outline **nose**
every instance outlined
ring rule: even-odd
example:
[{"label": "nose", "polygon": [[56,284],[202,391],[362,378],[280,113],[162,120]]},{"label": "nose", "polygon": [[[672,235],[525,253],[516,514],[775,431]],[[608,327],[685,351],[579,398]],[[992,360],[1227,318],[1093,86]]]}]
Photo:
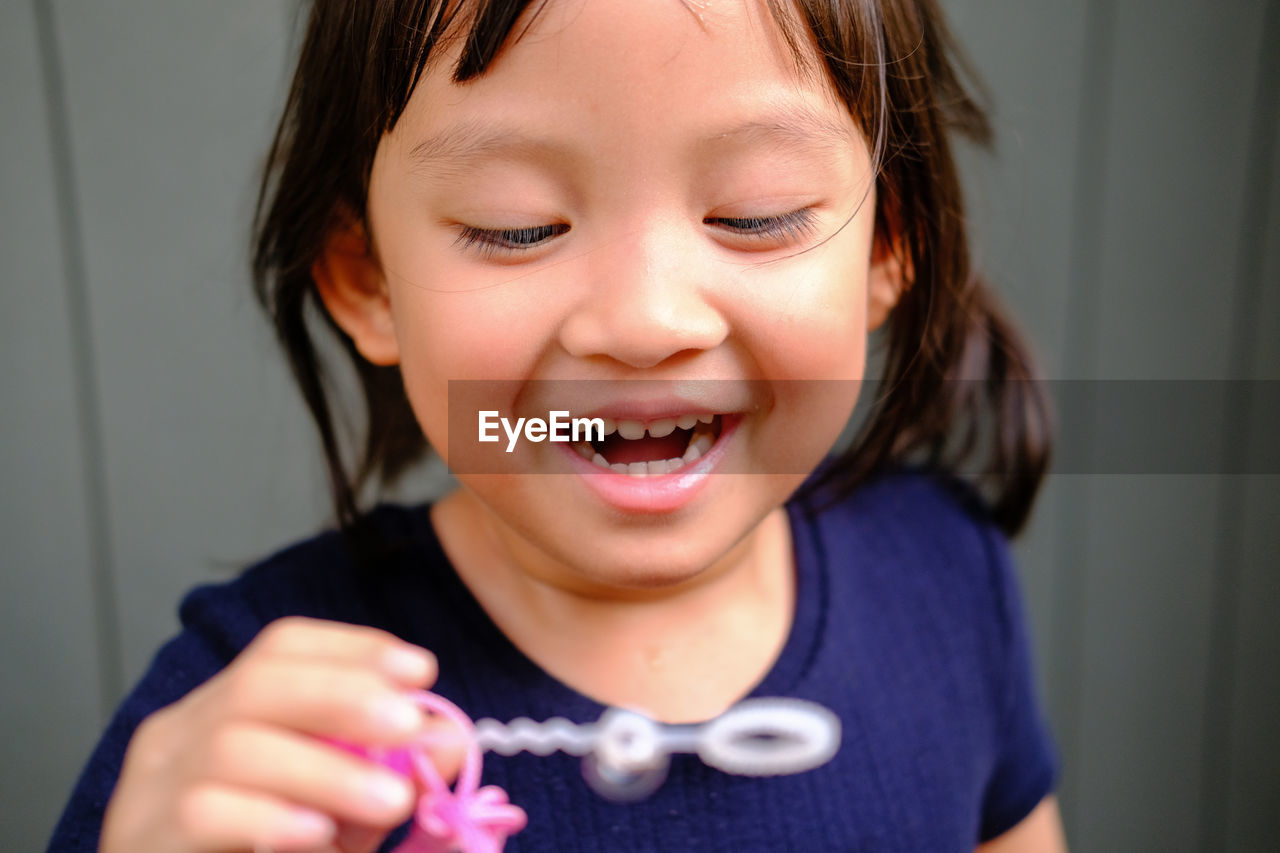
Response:
[{"label": "nose", "polygon": [[582,272],[588,278],[581,297],[561,327],[560,340],[566,351],[578,358],[606,357],[638,369],[652,368],[680,353],[709,350],[726,340],[730,326],[715,301],[715,271],[695,233],[688,233],[678,224],[670,223],[628,232],[587,254]]}]

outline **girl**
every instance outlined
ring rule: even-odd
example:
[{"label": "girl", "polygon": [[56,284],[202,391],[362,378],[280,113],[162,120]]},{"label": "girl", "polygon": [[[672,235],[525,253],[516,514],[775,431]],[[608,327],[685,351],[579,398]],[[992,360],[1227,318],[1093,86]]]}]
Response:
[{"label": "girl", "polygon": [[[489,757],[484,772],[530,815],[511,850],[787,849],[909,850],[1061,850],[1052,752],[1034,698],[1016,588],[1001,536],[1023,524],[1047,458],[1046,418],[1019,341],[969,272],[949,131],[986,138],[986,121],[958,80],[952,46],[932,0],[417,0],[316,0],[258,208],[255,278],[323,439],[341,531],[285,550],[226,585],[196,589],[180,608],[184,626],[123,705],[87,767],[53,839],[54,850],[389,850],[404,837],[415,793],[407,779],[339,746],[403,746],[436,726],[406,696],[429,685],[475,717],[595,720],[607,705],[637,707],[670,724],[710,719],[749,694],[817,700],[841,717],[844,741],[832,762],[797,776],[748,780],[676,758],[667,783],[641,804],[612,805],[590,792],[569,755]],[[350,476],[309,314],[314,307],[343,346],[364,394],[368,439]],[[362,486],[400,474],[429,446],[448,460],[462,487],[431,507],[359,509]],[[887,328],[886,391],[851,449],[822,464],[854,409],[871,329]],[[595,434],[557,443],[533,428],[486,442],[485,417],[526,424],[557,411],[600,422]],[[943,473],[985,470],[986,502]],[[431,757],[446,777],[457,770],[458,755],[440,748]]]}]

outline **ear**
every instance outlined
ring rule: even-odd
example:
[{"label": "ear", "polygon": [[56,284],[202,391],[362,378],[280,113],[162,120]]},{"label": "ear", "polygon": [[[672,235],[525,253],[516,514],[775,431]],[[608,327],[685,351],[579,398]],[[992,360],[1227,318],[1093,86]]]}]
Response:
[{"label": "ear", "polygon": [[363,226],[357,223],[345,223],[329,233],[323,249],[312,265],[311,272],[324,305],[335,322],[352,340],[365,359],[376,365],[387,366],[399,363],[398,343],[395,334],[387,285],[380,266],[372,251]]},{"label": "ear", "polygon": [[884,323],[905,292],[910,288],[913,278],[913,272],[908,248],[899,230],[891,228],[892,234],[878,228],[875,236],[867,284],[867,309],[868,331],[873,331]]}]

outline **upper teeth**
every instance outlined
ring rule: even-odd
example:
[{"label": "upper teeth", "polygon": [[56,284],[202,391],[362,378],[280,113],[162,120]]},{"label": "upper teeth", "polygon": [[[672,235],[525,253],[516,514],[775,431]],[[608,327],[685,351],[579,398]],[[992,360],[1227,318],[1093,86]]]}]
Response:
[{"label": "upper teeth", "polygon": [[691,464],[710,451],[715,439],[715,432],[713,428],[703,429],[701,424],[711,424],[717,415],[695,415],[689,414],[674,418],[666,418],[644,423],[639,421],[603,419],[605,437],[617,431],[624,439],[635,440],[644,437],[646,433],[659,438],[671,435],[677,427],[687,430],[694,429],[688,444],[682,456],[667,459],[626,464],[620,463],[611,464],[595,448],[590,442],[583,441],[576,444],[575,448],[581,456],[599,467],[632,476],[649,476],[673,473],[687,464]]},{"label": "upper teeth", "polygon": [[659,438],[670,435],[676,429],[691,429],[699,423],[711,424],[716,415],[712,414],[695,415],[688,414],[673,418],[663,418],[646,423],[635,420],[616,420],[603,417],[605,437],[617,431],[623,439],[634,440],[642,438],[647,434],[652,437]]}]

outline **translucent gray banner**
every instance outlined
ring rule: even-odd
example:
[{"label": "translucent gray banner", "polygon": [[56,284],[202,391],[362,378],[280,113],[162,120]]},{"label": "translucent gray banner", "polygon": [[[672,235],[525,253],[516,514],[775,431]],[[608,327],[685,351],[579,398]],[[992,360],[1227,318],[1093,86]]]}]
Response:
[{"label": "translucent gray banner", "polygon": [[[880,416],[894,399],[917,399],[931,393],[955,400],[991,400],[993,387],[983,382],[948,381],[929,389],[876,381],[816,380],[753,381],[733,380],[610,380],[518,381],[456,380],[449,383],[447,462],[455,474],[567,473],[550,448],[559,442],[559,454],[573,448],[586,460],[586,422],[573,435],[573,422],[601,414],[613,429],[626,419],[634,436],[638,423],[647,426],[640,445],[623,445],[621,431],[589,446],[631,458],[652,444],[654,456],[663,455],[685,440],[709,434],[715,444],[727,439],[716,473],[807,474],[824,455],[839,454],[871,417]],[[1280,474],[1280,380],[1044,380],[1015,387],[1026,398],[1039,393],[1047,400],[1054,434],[1051,474]],[[996,414],[978,407],[977,445],[988,447],[995,434]],[[956,474],[989,473],[991,462],[979,453],[965,458]],[[713,423],[681,430],[678,416],[705,416],[719,414]],[[1018,419],[1006,412],[1006,424]],[[671,430],[663,421],[677,421]],[[911,423],[897,425],[909,432]]]}]

